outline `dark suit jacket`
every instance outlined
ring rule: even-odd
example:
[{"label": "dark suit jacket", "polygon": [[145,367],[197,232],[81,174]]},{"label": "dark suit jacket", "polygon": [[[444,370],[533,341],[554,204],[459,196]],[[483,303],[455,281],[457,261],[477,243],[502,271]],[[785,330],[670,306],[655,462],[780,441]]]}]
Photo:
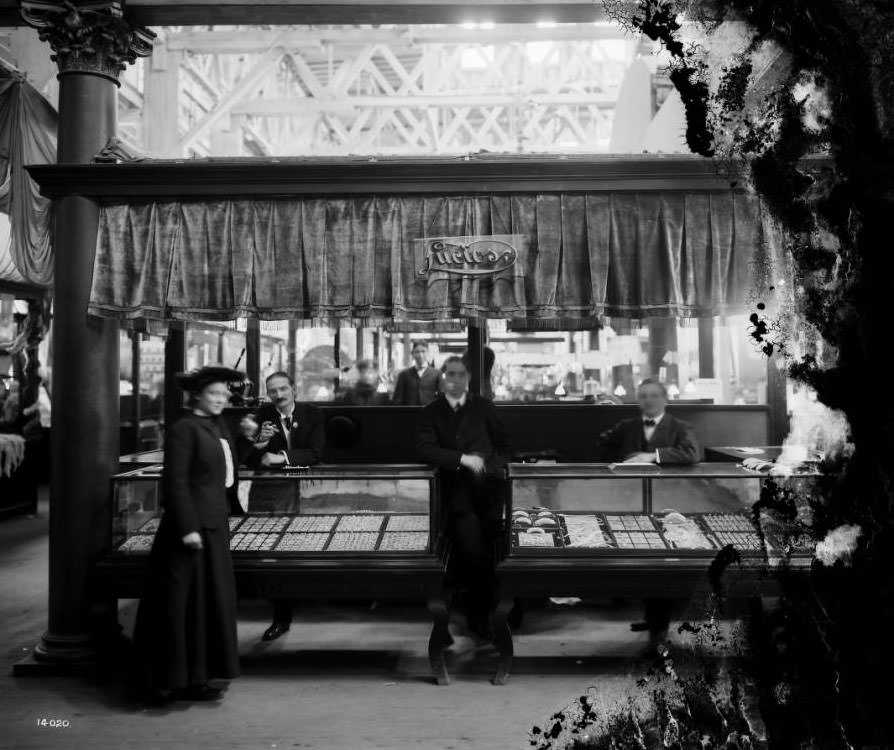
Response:
[{"label": "dark suit jacket", "polygon": [[686,422],[665,413],[655,430],[650,441],[646,441],[641,417],[623,420],[608,430],[602,433],[597,440],[597,453],[601,461],[622,461],[636,452],[653,452],[657,449],[661,464],[691,464],[700,461],[700,450],[691,426]]},{"label": "dark suit jacket", "polygon": [[[191,413],[185,413],[171,425],[166,438],[164,458],[162,506],[173,521],[179,537],[208,528],[228,527],[228,516],[238,479],[238,454],[225,424],[221,418],[201,417]],[[226,487],[226,462],[220,442],[221,436],[228,441],[234,464],[234,484],[230,491]]]},{"label": "dark suit jacket", "polygon": [[[422,409],[422,418],[417,437],[416,452],[423,461],[441,468],[442,489],[449,509],[455,511],[466,511],[477,505],[499,506],[503,496],[493,484],[502,480],[505,467],[511,456],[508,434],[491,401],[468,393],[465,405],[455,413],[443,394]],[[466,468],[460,466],[460,459],[463,453],[478,453],[484,458],[487,472],[483,480],[476,479]]]},{"label": "dark suit jacket", "polygon": [[439,373],[437,369],[429,367],[425,370],[421,378],[414,366],[399,372],[392,400],[394,404],[409,405],[425,405],[437,398],[438,394]]},{"label": "dark suit jacket", "polygon": [[261,468],[261,460],[265,452],[278,453],[285,451],[288,457],[289,465],[312,465],[321,462],[325,441],[325,435],[322,411],[316,407],[305,403],[296,403],[293,418],[291,434],[291,449],[287,449],[286,438],[278,412],[274,406],[268,404],[257,411],[257,420],[260,425],[267,421],[272,422],[277,431],[264,448],[258,449],[244,437],[240,437],[240,458],[245,465],[253,469]]}]

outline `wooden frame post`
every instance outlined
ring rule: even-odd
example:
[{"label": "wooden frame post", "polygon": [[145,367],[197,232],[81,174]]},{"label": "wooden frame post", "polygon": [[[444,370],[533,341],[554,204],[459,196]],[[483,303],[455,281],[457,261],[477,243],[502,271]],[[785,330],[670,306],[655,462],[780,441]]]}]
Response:
[{"label": "wooden frame post", "polygon": [[[116,320],[88,316],[87,307],[91,287],[99,214],[99,203],[81,195],[71,195],[56,201],[54,241],[54,327],[52,465],[50,502],[48,627],[33,653],[35,660],[47,664],[91,664],[95,657],[88,582],[90,564],[110,544],[110,477],[117,471],[119,451],[119,326]],[[128,61],[150,54],[153,33],[126,22],[118,2],[99,3],[74,15],[65,3],[20,4],[23,21],[37,29],[53,50],[59,69],[59,83],[57,163],[88,164],[116,133],[118,76]]]}]

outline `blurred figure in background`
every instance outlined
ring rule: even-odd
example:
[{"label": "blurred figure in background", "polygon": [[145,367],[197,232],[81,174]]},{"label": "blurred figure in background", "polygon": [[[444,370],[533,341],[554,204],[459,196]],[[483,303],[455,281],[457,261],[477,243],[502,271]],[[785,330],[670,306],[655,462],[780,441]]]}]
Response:
[{"label": "blurred figure in background", "polygon": [[9,378],[6,382],[6,393],[0,413],[0,432],[11,432],[16,433],[20,432],[24,423],[21,412],[19,395],[20,391],[19,383],[13,378]]},{"label": "blurred figure in background", "polygon": [[356,382],[343,395],[340,401],[345,404],[366,406],[388,404],[389,400],[387,392],[379,391],[379,380],[378,369],[373,361],[365,359],[357,361],[356,366],[358,376]]},{"label": "blurred figure in background", "polygon": [[50,436],[52,407],[48,387],[45,378],[45,373],[41,373],[38,385],[36,400],[22,410],[22,415],[27,421],[22,429],[25,439],[34,440],[37,448],[37,472],[40,482],[49,482],[51,470],[51,440]]},{"label": "blurred figure in background", "polygon": [[401,372],[398,377],[393,396],[393,403],[403,405],[424,405],[434,400],[438,394],[439,372],[428,362],[428,347],[425,341],[419,340],[412,343],[412,351],[413,365]]}]

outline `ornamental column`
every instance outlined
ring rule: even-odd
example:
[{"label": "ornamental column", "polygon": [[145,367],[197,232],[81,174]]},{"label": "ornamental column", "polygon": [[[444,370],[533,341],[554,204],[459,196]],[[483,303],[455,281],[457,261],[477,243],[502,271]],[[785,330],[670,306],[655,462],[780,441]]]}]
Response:
[{"label": "ornamental column", "polygon": [[[55,205],[54,256],[54,343],[52,379],[52,462],[50,524],[48,627],[33,655],[40,662],[72,664],[93,662],[94,644],[90,633],[88,583],[89,567],[108,545],[108,522],[110,515],[110,476],[117,470],[119,418],[118,392],[119,346],[117,322],[86,315],[92,277],[99,209],[96,203],[79,195],[60,199]],[[20,2],[23,22],[37,29],[40,39],[50,45],[60,73],[57,163],[89,163],[116,132],[118,75],[139,56],[151,55],[153,32],[126,22],[121,2],[92,2],[86,7],[60,2]]]}]

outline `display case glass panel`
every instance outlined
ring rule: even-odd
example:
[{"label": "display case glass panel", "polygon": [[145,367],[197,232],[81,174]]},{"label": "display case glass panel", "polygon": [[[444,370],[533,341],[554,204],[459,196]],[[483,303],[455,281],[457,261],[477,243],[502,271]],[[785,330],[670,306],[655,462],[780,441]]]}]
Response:
[{"label": "display case glass panel", "polygon": [[795,530],[794,535],[776,526],[770,535],[756,526],[751,515],[751,507],[758,499],[764,477],[735,464],[700,464],[692,466],[646,466],[590,464],[510,464],[509,475],[511,500],[506,521],[508,555],[578,555],[627,554],[651,556],[712,555],[729,545],[743,555],[758,555],[770,550],[810,552],[811,543],[808,536]]},{"label": "display case glass panel", "polygon": [[520,507],[543,507],[559,510],[576,510],[582,508],[606,511],[626,511],[633,512],[641,510],[643,501],[642,480],[635,478],[618,478],[612,481],[605,480],[598,483],[586,478],[562,477],[542,478],[519,478],[513,482],[513,501]]},{"label": "display case glass panel", "polygon": [[[246,515],[230,517],[230,546],[235,555],[261,553],[267,556],[333,553],[362,553],[395,555],[432,553],[437,545],[438,498],[434,470],[421,465],[369,466],[360,465],[340,466],[316,466],[304,471],[240,471],[239,500]],[[153,466],[117,475],[114,480],[113,550],[125,554],[143,554],[148,552],[161,518],[161,466]]]},{"label": "display case glass panel", "polygon": [[759,499],[762,477],[730,478],[703,476],[701,477],[691,476],[682,478],[667,477],[651,483],[652,506],[656,511],[673,509],[683,513],[699,513],[722,512],[738,513],[745,512]]}]

